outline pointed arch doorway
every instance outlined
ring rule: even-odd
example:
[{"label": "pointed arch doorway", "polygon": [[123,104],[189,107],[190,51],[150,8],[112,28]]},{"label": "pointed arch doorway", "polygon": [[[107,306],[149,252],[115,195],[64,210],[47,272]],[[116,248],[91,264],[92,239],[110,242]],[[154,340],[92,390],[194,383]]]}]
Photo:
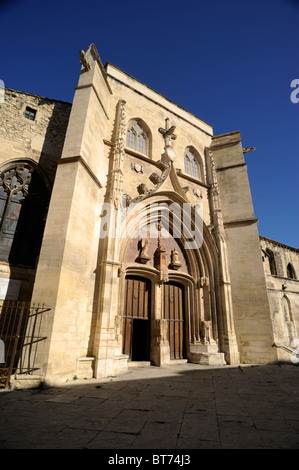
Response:
[{"label": "pointed arch doorway", "polygon": [[123,354],[128,355],[130,361],[150,361],[150,334],[151,330],[150,326],[151,312],[151,284],[148,279],[137,276],[127,276],[126,280],[124,313],[123,318]]}]

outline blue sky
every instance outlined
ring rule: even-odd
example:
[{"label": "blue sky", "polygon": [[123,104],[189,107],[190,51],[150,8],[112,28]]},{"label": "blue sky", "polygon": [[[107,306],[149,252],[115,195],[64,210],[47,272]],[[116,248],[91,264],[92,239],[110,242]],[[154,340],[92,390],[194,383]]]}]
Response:
[{"label": "blue sky", "polygon": [[104,64],[109,61],[213,126],[215,135],[240,130],[243,146],[253,146],[257,150],[246,155],[255,213],[259,221],[259,234],[299,249],[298,195],[299,157],[299,104],[292,103],[290,97],[293,90],[290,86],[292,80],[299,79],[299,0],[293,0],[214,0],[204,1],[200,0],[135,2],[94,0],[76,1],[9,0],[0,2],[1,78],[7,87],[65,101],[72,101],[80,70],[79,49],[87,50],[90,43],[95,43]]}]

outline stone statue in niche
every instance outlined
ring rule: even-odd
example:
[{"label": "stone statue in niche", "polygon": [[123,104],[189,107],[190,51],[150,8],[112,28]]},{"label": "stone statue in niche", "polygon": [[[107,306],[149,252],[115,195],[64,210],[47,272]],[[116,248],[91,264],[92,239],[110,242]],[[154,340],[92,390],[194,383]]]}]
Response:
[{"label": "stone statue in niche", "polygon": [[211,321],[201,321],[201,335],[202,343],[205,344],[211,344],[212,340],[211,334],[211,330],[212,324],[211,326]]},{"label": "stone statue in niche", "polygon": [[144,238],[140,240],[138,244],[139,246],[139,254],[137,258],[136,257],[136,261],[142,264],[146,264],[150,259],[150,257],[148,254],[149,243],[148,238]]},{"label": "stone statue in niche", "polygon": [[179,254],[175,247],[172,251],[171,249],[171,261],[169,267],[171,269],[178,270],[182,265],[182,264],[179,260]]}]

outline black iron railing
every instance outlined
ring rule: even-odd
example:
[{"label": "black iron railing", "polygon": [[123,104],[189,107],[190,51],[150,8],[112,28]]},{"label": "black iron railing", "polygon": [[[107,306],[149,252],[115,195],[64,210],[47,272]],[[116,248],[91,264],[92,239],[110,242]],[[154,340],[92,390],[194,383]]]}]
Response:
[{"label": "black iron railing", "polygon": [[50,309],[42,305],[32,305],[25,302],[13,301],[4,301],[0,302],[0,386],[4,387],[8,387],[12,375],[19,374],[31,374],[38,369],[34,367],[36,356],[38,343],[46,339],[46,337],[40,335],[41,326],[43,314]]}]

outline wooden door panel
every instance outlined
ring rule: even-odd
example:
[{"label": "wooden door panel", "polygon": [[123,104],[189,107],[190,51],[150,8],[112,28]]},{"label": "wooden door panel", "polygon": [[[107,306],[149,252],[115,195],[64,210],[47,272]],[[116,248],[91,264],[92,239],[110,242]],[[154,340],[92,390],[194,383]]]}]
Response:
[{"label": "wooden door panel", "polygon": [[[128,277],[126,280],[126,291],[123,320],[123,353],[129,355],[131,360],[133,356],[138,358],[144,356],[144,361],[149,355],[149,346],[146,350],[142,348],[142,344],[149,344],[150,324],[150,282],[146,279],[135,277]],[[146,322],[143,327],[139,323],[135,321],[135,327],[136,331],[134,331],[134,320],[138,319]],[[145,338],[136,340],[136,334]],[[141,351],[133,351],[134,346],[136,349],[141,348]]]},{"label": "wooden door panel", "polygon": [[164,283],[164,317],[168,322],[168,337],[170,348],[170,359],[183,359],[185,354],[184,322],[184,315],[183,292],[183,286],[175,283]]}]

